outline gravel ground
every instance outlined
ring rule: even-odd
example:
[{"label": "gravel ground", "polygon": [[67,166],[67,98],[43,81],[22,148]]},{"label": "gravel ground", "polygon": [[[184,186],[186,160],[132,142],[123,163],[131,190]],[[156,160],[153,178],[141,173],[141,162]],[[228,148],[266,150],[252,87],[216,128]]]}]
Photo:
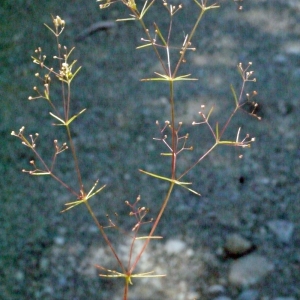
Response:
[{"label": "gravel ground", "polygon": [[[137,172],[140,168],[159,174],[167,174],[165,157],[159,155],[163,147],[151,138],[157,136],[156,120],[163,122],[169,118],[167,94],[162,84],[140,83],[139,79],[151,76],[159,67],[149,49],[135,50],[142,36],[138,24],[125,22],[78,40],[79,34],[98,21],[109,21],[128,14],[120,3],[100,12],[95,1],[60,1],[4,0],[0,8],[0,95],[2,102],[0,113],[1,148],[0,152],[1,188],[0,215],[0,299],[106,299],[121,299],[122,283],[119,279],[107,280],[99,279],[95,263],[114,269],[115,262],[86,211],[79,207],[60,215],[63,204],[71,200],[63,189],[46,177],[33,178],[19,171],[27,167],[32,155],[9,133],[25,125],[27,133],[40,132],[38,148],[51,161],[52,140],[61,134],[50,127],[49,109],[43,101],[30,102],[26,100],[36,83],[34,75],[38,70],[29,59],[38,45],[47,53],[52,54],[54,41],[42,24],[49,23],[50,14],[59,15],[67,21],[64,44],[76,47],[74,55],[82,69],[74,82],[73,100],[75,113],[84,107],[88,109],[75,128],[75,143],[79,150],[79,158],[83,165],[82,174],[87,187],[97,179],[108,187],[91,203],[98,218],[118,213],[118,222],[127,231],[132,226],[124,200],[134,201],[140,193],[144,205],[150,208],[149,216],[155,217],[168,186]],[[198,197],[179,188],[175,190],[172,200],[157,232],[164,239],[151,243],[142,261],[141,271],[155,270],[158,274],[168,274],[164,279],[135,279],[129,299],[140,300],[160,299],[243,300],[300,300],[300,204],[299,168],[300,164],[299,131],[298,127],[300,84],[300,6],[299,0],[245,0],[243,12],[238,12],[233,1],[222,1],[220,9],[208,12],[194,41],[197,51],[189,56],[183,71],[199,78],[197,82],[178,84],[176,92],[178,121],[183,122],[197,153],[205,151],[213,142],[208,131],[190,126],[202,104],[215,107],[212,119],[222,122],[234,105],[229,84],[240,87],[240,79],[236,69],[236,64],[252,62],[257,82],[249,85],[248,90],[257,90],[258,113],[262,118],[261,122],[241,112],[233,121],[227,135],[234,138],[239,127],[257,139],[250,149],[218,148],[186,178],[202,196]],[[184,0],[184,9],[174,24],[173,31],[180,40],[188,26],[184,22],[193,18],[195,9],[193,1]],[[123,234],[111,232],[120,257],[126,260],[129,241]],[[61,176],[71,184],[74,180],[73,166],[65,155],[59,162]],[[162,26],[168,22],[163,9],[157,9],[154,19]],[[184,168],[192,157],[188,154],[180,167]]]}]

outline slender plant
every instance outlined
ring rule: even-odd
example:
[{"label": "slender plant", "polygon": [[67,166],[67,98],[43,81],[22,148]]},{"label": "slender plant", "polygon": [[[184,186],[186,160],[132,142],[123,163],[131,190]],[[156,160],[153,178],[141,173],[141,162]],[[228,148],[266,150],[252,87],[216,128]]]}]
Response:
[{"label": "slender plant", "polygon": [[[241,76],[241,86],[238,93],[231,85],[233,107],[223,125],[211,122],[214,106],[207,110],[204,106],[199,106],[199,119],[190,124],[194,126],[205,126],[209,129],[212,139],[211,146],[200,157],[194,157],[186,171],[180,171],[177,166],[180,159],[185,151],[193,151],[193,146],[189,146],[188,133],[182,134],[184,125],[180,122],[176,122],[176,99],[175,86],[177,82],[197,80],[189,74],[181,73],[182,65],[186,62],[187,52],[196,50],[192,42],[201,21],[207,12],[219,8],[218,4],[208,4],[208,0],[194,0],[196,19],[189,33],[185,34],[180,46],[172,44],[173,24],[176,20],[176,15],[181,13],[183,6],[170,4],[165,1],[147,0],[142,3],[137,3],[133,0],[112,1],[108,0],[97,0],[101,2],[100,9],[107,8],[115,2],[119,2],[129,10],[130,17],[116,21],[134,21],[139,23],[144,35],[141,41],[140,49],[148,47],[152,49],[161,66],[161,72],[155,72],[155,77],[140,80],[146,82],[155,82],[167,84],[166,92],[169,100],[169,120],[162,122],[156,121],[159,131],[159,136],[153,139],[165,145],[166,152],[160,154],[167,158],[165,165],[169,167],[169,174],[155,174],[146,170],[139,170],[143,175],[150,176],[168,183],[168,187],[161,201],[161,206],[157,215],[153,218],[148,218],[149,209],[140,205],[140,195],[134,203],[125,202],[129,209],[129,216],[135,219],[131,233],[126,233],[131,242],[127,262],[122,261],[116,250],[114,241],[107,235],[107,228],[122,230],[113,220],[108,217],[104,221],[97,218],[88,201],[104,189],[105,185],[98,187],[98,180],[88,189],[83,185],[81,166],[73,138],[72,128],[84,112],[84,108],[77,113],[73,115],[71,85],[80,70],[76,65],[77,61],[71,58],[74,50],[62,45],[60,39],[66,25],[64,20],[59,17],[52,17],[53,26],[45,25],[56,38],[57,54],[52,58],[57,67],[52,67],[41,47],[37,48],[32,58],[34,63],[40,67],[41,73],[34,74],[42,83],[42,88],[34,87],[35,95],[29,97],[30,102],[40,99],[46,100],[51,108],[50,116],[54,119],[54,126],[59,126],[65,129],[67,142],[60,143],[55,139],[53,143],[53,157],[49,165],[40,153],[37,146],[38,134],[26,136],[24,126],[18,132],[12,131],[12,135],[20,139],[23,145],[29,148],[35,154],[35,159],[30,161],[31,166],[30,170],[24,169],[23,172],[33,176],[49,176],[64,187],[74,199],[66,204],[62,212],[66,212],[77,206],[85,206],[120,268],[112,270],[100,264],[96,267],[101,270],[99,276],[107,278],[124,278],[123,300],[129,299],[129,288],[134,278],[153,277],[163,277],[165,274],[155,274],[151,271],[144,273],[137,273],[136,269],[147,247],[151,240],[162,238],[154,234],[170,200],[175,187],[183,188],[188,193],[192,193],[200,196],[199,192],[192,189],[191,183],[183,179],[218,146],[228,146],[248,148],[255,139],[247,134],[241,138],[241,128],[237,128],[237,134],[233,140],[224,139],[224,135],[236,113],[249,103],[254,107],[248,114],[259,118],[255,112],[257,105],[252,99],[258,94],[254,91],[249,94],[245,92],[245,87],[248,81],[255,82],[251,68],[252,62],[244,67],[241,62],[237,67],[238,71]],[[75,186],[67,183],[58,173],[56,163],[60,154],[68,150],[74,164],[74,169],[77,179]],[[167,28],[161,28],[157,21],[146,25],[145,16],[151,15],[151,10],[154,5],[159,5],[168,12],[169,20]],[[61,89],[61,103],[52,98],[51,89],[52,81],[60,81]],[[147,234],[141,234],[141,226],[150,223],[151,227]],[[143,242],[136,255],[135,248],[137,239]]]}]

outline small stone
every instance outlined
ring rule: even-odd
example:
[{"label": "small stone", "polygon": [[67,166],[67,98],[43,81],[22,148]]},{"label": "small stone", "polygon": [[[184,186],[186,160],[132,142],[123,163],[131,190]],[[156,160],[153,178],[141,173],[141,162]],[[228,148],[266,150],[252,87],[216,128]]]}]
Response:
[{"label": "small stone", "polygon": [[232,285],[239,286],[248,286],[256,283],[263,279],[268,273],[274,269],[274,265],[270,262],[264,257],[256,254],[252,254],[239,259],[233,262],[230,267],[229,274],[229,281]]},{"label": "small stone", "polygon": [[288,54],[293,55],[300,55],[300,43],[298,42],[289,42],[291,43],[286,43],[285,47],[283,48],[285,48],[285,52]]},{"label": "small stone", "polygon": [[284,220],[272,220],[267,223],[268,228],[273,232],[279,241],[285,243],[289,243],[291,239],[294,229],[294,224],[288,221]]},{"label": "small stone", "polygon": [[20,282],[24,280],[25,276],[25,274],[21,271],[17,271],[15,274],[15,276],[16,280]]},{"label": "small stone", "polygon": [[251,289],[247,289],[249,290],[245,290],[238,296],[237,300],[258,300],[259,298],[259,292],[257,290]]},{"label": "small stone", "polygon": [[40,263],[40,269],[44,271],[47,271],[49,267],[49,265],[50,263],[48,258],[41,258]]},{"label": "small stone", "polygon": [[219,296],[215,298],[212,299],[215,300],[233,300],[229,297],[225,296]]},{"label": "small stone", "polygon": [[208,293],[211,294],[218,294],[225,293],[225,289],[224,286],[217,284],[213,285],[208,288]]},{"label": "small stone", "polygon": [[252,243],[240,235],[238,234],[230,234],[226,239],[226,241],[224,247],[225,252],[230,256],[236,256],[234,257],[241,256],[249,252],[253,247]]},{"label": "small stone", "polygon": [[61,246],[65,244],[65,238],[61,236],[58,236],[54,238],[54,243],[59,246]]},{"label": "small stone", "polygon": [[187,245],[182,241],[178,239],[171,239],[166,242],[165,247],[166,252],[170,255],[171,254],[178,254],[183,251],[187,248]]},{"label": "small stone", "polygon": [[288,60],[286,56],[287,55],[279,54],[277,55],[275,55],[273,59],[274,62],[280,64],[286,64]]}]

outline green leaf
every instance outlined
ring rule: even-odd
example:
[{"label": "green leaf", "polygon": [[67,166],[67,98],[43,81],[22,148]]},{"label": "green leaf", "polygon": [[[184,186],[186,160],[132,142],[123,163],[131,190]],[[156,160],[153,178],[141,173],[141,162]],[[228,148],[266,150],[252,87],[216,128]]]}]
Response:
[{"label": "green leaf", "polygon": [[166,81],[170,82],[179,81],[196,80],[199,80],[196,78],[187,78],[192,75],[190,74],[183,75],[173,78],[167,75],[161,74],[157,72],[153,72],[157,75],[161,77],[162,78],[153,78],[141,79],[141,81]]},{"label": "green leaf", "polygon": [[216,126],[216,141],[219,142],[219,124],[217,121]]},{"label": "green leaf", "polygon": [[190,185],[193,183],[187,182],[181,182],[175,179],[172,179],[165,177],[152,173],[139,169],[139,171],[147,175],[160,179],[168,181],[174,184],[178,185],[182,187],[199,196],[201,196],[201,194],[185,186],[186,185]]},{"label": "green leaf", "polygon": [[65,121],[62,120],[62,119],[50,112],[49,114],[53,117],[60,121],[62,124],[53,124],[56,125],[66,125]]},{"label": "green leaf", "polygon": [[63,124],[55,124],[53,125],[60,126],[69,126],[71,122],[73,122],[79,115],[83,113],[86,109],[84,109],[77,114],[72,117],[66,122],[57,116],[50,112],[49,114],[53,117],[60,121]]},{"label": "green leaf", "polygon": [[72,122],[80,115],[85,111],[87,110],[85,109],[84,109],[77,114],[72,117],[67,121],[66,126],[67,126]]},{"label": "green leaf", "polygon": [[238,101],[238,99],[234,88],[232,84],[230,86],[235,102],[237,108],[239,106]]}]

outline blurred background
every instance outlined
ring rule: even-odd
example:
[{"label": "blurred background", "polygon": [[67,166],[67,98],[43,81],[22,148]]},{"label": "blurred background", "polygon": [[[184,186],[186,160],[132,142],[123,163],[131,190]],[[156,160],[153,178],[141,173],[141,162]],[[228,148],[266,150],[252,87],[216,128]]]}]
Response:
[{"label": "blurred background", "polygon": [[[73,57],[82,69],[72,84],[72,112],[76,113],[84,108],[88,109],[74,124],[74,141],[78,150],[85,186],[91,188],[98,177],[100,186],[106,184],[106,189],[90,202],[99,220],[118,212],[115,222],[129,232],[133,224],[125,200],[132,202],[141,194],[141,205],[150,207],[149,218],[155,218],[167,188],[166,184],[138,172],[139,168],[165,176],[169,175],[168,160],[159,154],[167,149],[152,138],[159,136],[155,120],[163,124],[169,117],[167,86],[159,83],[141,83],[139,79],[151,77],[161,68],[150,49],[135,50],[144,35],[136,22],[120,22],[90,34],[84,33],[94,24],[128,17],[128,12],[121,2],[101,11],[95,1],[62,1],[2,0],[0,7],[0,144],[1,199],[0,204],[0,299],[121,299],[123,281],[100,279],[95,263],[113,270],[115,263],[85,208],[79,206],[61,215],[65,203],[74,200],[61,186],[46,177],[32,177],[20,171],[29,167],[33,154],[9,133],[25,126],[25,134],[39,133],[37,148],[47,162],[51,162],[54,139],[65,142],[62,131],[51,125],[50,108],[44,100],[28,101],[28,96],[34,96],[33,86],[40,84],[33,75],[41,70],[30,59],[39,45],[51,63],[51,57],[55,54],[55,40],[43,23],[51,24],[51,15],[58,15],[66,21],[66,27],[60,43],[69,47],[75,46]],[[165,239],[151,243],[142,263],[142,270],[168,274],[167,279],[135,280],[130,299],[142,300],[155,299],[235,299],[244,300],[267,299],[300,299],[300,261],[300,183],[299,115],[300,75],[300,5],[298,0],[244,0],[241,13],[233,1],[222,1],[219,9],[207,12],[193,41],[197,51],[189,54],[180,74],[190,73],[200,80],[176,84],[177,120],[183,122],[182,134],[190,133],[189,141],[196,151],[183,154],[179,167],[183,170],[212,145],[213,140],[207,128],[190,126],[193,121],[200,121],[198,113],[202,105],[215,107],[211,120],[223,124],[234,107],[230,83],[240,92],[241,80],[236,67],[240,61],[245,66],[251,61],[257,82],[247,84],[246,92],[257,91],[258,115],[262,117],[261,122],[241,111],[233,120],[225,136],[234,140],[240,126],[242,138],[247,132],[257,140],[250,149],[217,148],[184,179],[193,182],[193,188],[202,194],[198,197],[177,187],[157,233]],[[180,44],[196,18],[197,7],[193,1],[184,0],[184,9],[174,17],[173,34],[174,43]],[[57,171],[71,186],[75,180],[74,165],[65,152],[57,161]],[[151,30],[153,21],[163,28],[169,24],[168,15],[159,0],[146,19]],[[121,259],[125,260],[130,239],[109,229]],[[53,86],[53,98],[59,102],[58,87]]]}]

